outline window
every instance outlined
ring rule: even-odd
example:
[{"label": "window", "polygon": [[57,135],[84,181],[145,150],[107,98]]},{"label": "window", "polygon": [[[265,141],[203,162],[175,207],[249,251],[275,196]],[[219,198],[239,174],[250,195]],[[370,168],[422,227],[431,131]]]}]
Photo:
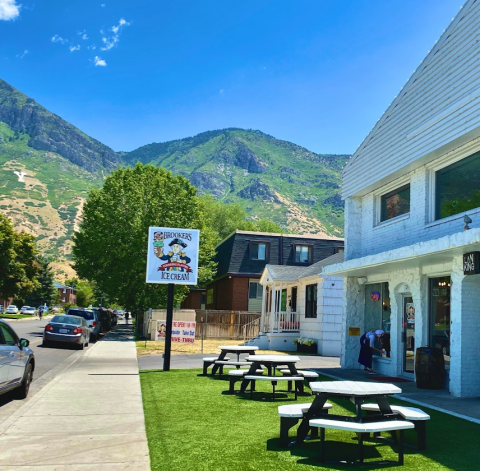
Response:
[{"label": "window", "polygon": [[19,343],[19,339],[18,338],[14,333],[8,326],[1,324],[0,325],[1,333],[3,337],[4,343],[2,344],[9,346],[14,346],[18,344]]},{"label": "window", "polygon": [[267,244],[263,243],[251,242],[250,245],[250,258],[253,260],[267,260]]},{"label": "window", "polygon": [[306,293],[305,316],[307,318],[317,318],[317,284],[306,285]]},{"label": "window", "polygon": [[64,296],[62,299],[62,302],[66,302],[66,298]]},{"label": "window", "polygon": [[65,294],[67,292],[65,288],[64,287],[63,292]]},{"label": "window", "polygon": [[372,329],[381,329],[390,334],[391,326],[391,304],[389,294],[388,283],[383,283],[367,284],[365,290],[365,324],[364,328],[366,331]]},{"label": "window", "polygon": [[382,222],[410,212],[410,184],[408,184],[381,196],[380,206],[381,206],[380,222]]},{"label": "window", "polygon": [[450,306],[450,296],[451,280],[449,276],[430,279],[430,295],[429,299],[430,321],[430,345],[441,349],[444,356],[445,368],[450,370],[450,327],[451,323]]},{"label": "window", "polygon": [[311,246],[301,245],[295,245],[295,262],[298,263],[307,263],[311,262],[312,248]]},{"label": "window", "polygon": [[480,207],[480,151],[455,163],[437,171],[435,175],[435,219],[442,219],[456,214],[463,213],[469,210]]},{"label": "window", "polygon": [[249,299],[261,299],[262,297],[262,287],[258,282],[254,282],[250,281],[249,284]]}]

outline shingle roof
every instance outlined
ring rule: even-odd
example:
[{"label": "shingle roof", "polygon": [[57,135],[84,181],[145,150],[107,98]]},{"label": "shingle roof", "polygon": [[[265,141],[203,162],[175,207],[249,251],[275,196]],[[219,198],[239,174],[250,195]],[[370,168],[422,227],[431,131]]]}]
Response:
[{"label": "shingle roof", "polygon": [[342,252],[333,255],[307,267],[300,267],[280,265],[266,265],[266,268],[271,276],[273,281],[295,281],[302,278],[313,276],[320,274],[322,270],[325,266],[343,262],[344,260],[344,253]]}]

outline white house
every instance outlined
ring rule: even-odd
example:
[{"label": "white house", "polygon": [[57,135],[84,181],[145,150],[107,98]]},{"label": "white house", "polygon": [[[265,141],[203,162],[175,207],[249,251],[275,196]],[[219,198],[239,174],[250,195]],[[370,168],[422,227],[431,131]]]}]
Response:
[{"label": "white house", "polygon": [[260,283],[263,288],[262,314],[260,329],[261,335],[253,342],[264,349],[296,350],[293,340],[298,337],[314,339],[317,345],[317,353],[326,356],[340,356],[341,342],[343,294],[343,278],[332,276],[320,277],[319,272],[327,265],[343,261],[343,253],[338,253],[307,267],[298,267],[267,264],[260,278]]},{"label": "white house", "polygon": [[342,331],[341,367],[356,368],[359,348],[358,330],[382,327],[391,333],[391,358],[377,358],[373,367],[386,375],[400,375],[413,379],[416,349],[419,345],[442,348],[447,370],[445,385],[455,396],[471,397],[480,396],[480,279],[478,268],[480,241],[480,1],[468,0],[349,161],[343,172],[343,196],[346,210],[345,235],[345,262],[323,268],[324,275],[345,277],[345,316]]}]

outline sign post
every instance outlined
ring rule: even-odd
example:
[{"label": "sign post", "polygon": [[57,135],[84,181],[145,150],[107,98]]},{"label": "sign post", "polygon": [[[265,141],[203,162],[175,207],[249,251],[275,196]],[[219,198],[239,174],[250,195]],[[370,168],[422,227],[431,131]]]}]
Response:
[{"label": "sign post", "polygon": [[199,242],[199,230],[193,229],[154,227],[149,227],[148,242],[146,283],[168,284],[166,329],[165,336],[164,371],[170,371],[171,346],[173,317],[174,284],[196,285],[198,274]]}]

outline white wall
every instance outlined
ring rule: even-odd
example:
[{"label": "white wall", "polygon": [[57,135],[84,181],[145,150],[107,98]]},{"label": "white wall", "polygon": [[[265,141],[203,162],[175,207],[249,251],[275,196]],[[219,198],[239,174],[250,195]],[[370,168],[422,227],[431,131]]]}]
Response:
[{"label": "white wall", "polygon": [[[468,156],[480,149],[480,138],[465,145],[406,175],[396,184],[385,186],[361,198],[349,198],[346,202],[346,260],[370,255],[413,244],[417,242],[433,240],[437,238],[463,231],[464,224],[463,219],[464,213],[433,222],[430,207],[433,197],[432,178],[436,165],[448,165],[449,163]],[[380,196],[405,184],[410,183],[411,189],[410,213],[391,220],[380,223],[376,221]],[[480,208],[467,212],[474,222],[470,227],[478,227],[480,223]]]}]

